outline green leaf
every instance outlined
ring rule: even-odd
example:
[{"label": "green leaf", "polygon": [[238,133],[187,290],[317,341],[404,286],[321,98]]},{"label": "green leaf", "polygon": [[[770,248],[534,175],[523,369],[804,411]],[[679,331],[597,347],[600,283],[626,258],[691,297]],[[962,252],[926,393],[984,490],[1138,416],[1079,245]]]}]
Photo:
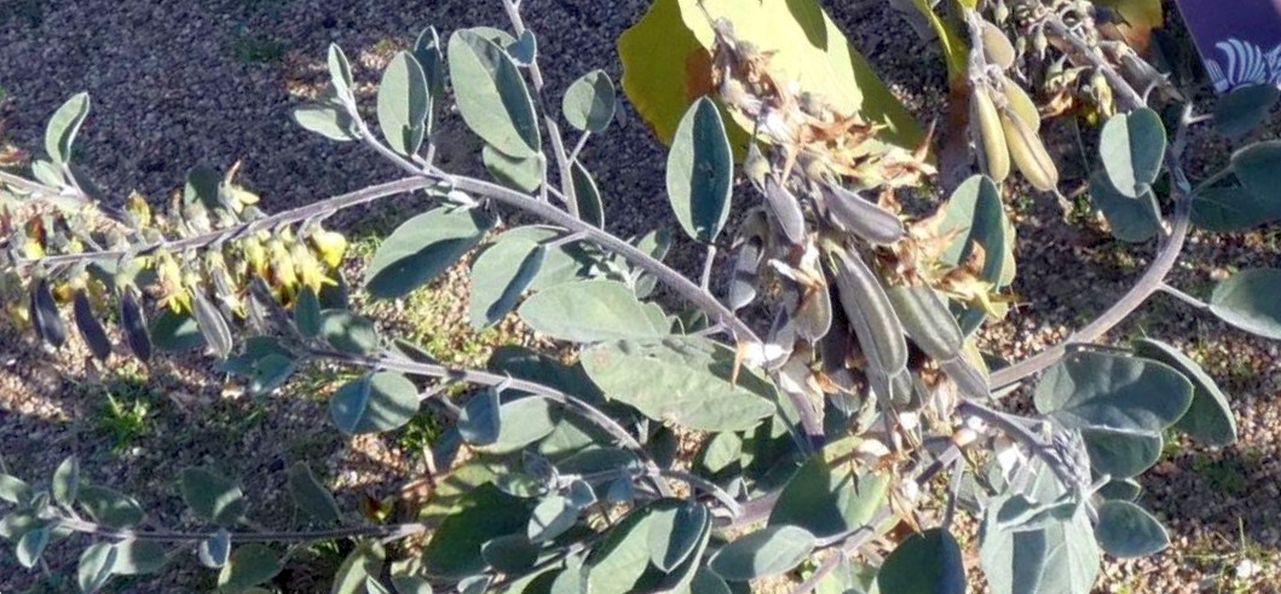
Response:
[{"label": "green leaf", "polygon": [[111,571],[116,559],[116,549],[110,543],[102,542],[97,542],[88,546],[79,557],[77,572],[77,584],[82,594],[93,594],[100,590],[105,585],[112,575]]},{"label": "green leaf", "polygon": [[112,574],[131,576],[136,575],[147,575],[159,573],[168,562],[166,543],[155,541],[124,540],[113,544],[115,561],[112,565]]},{"label": "green leaf", "polygon": [[539,151],[542,143],[533,103],[521,73],[516,65],[502,48],[475,29],[464,29],[453,33],[449,39],[447,52],[451,80],[454,87],[458,109],[467,125],[488,144],[508,155],[520,158],[534,157]]},{"label": "green leaf", "polygon": [[806,461],[786,483],[769,517],[769,525],[794,525],[807,529],[817,537],[828,537],[853,530],[867,523],[878,509],[886,504],[891,476],[886,473],[853,474],[842,460],[852,454],[855,440],[845,439],[832,444]]},{"label": "green leaf", "polygon": [[341,97],[354,98],[351,90],[353,79],[350,64],[343,50],[336,44],[331,43],[328,50],[327,61],[327,66],[330,76],[330,81],[336,93]]},{"label": "green leaf", "polygon": [[195,319],[184,313],[178,313],[166,308],[159,313],[152,321],[148,330],[153,344],[159,349],[170,352],[179,352],[201,347],[205,344],[205,338],[201,333]]},{"label": "green leaf", "polygon": [[604,207],[600,191],[593,177],[579,161],[575,161],[571,169],[571,174],[574,187],[576,201],[578,208],[578,215],[580,219],[598,228],[604,228],[605,222]]},{"label": "green leaf", "polygon": [[1257,195],[1239,186],[1227,186],[1225,187],[1198,188],[1192,196],[1191,211],[1191,220],[1193,224],[1202,229],[1215,232],[1229,232],[1246,230],[1262,224],[1274,222],[1281,219],[1281,191],[1265,195]]},{"label": "green leaf", "polygon": [[244,592],[275,577],[283,568],[275,552],[264,545],[251,543],[242,545],[234,550],[228,562],[221,571],[218,578],[219,591],[228,594],[235,594]]},{"label": "green leaf", "polygon": [[[939,236],[954,238],[941,256],[941,261],[953,266],[967,262],[975,251],[981,249],[984,256],[980,278],[998,287],[1008,286],[1013,280],[1015,273],[1014,247],[1015,243],[1014,228],[1009,220],[998,187],[986,176],[973,176],[957,187],[943,208],[943,219],[939,226]],[[957,321],[967,334],[977,329],[986,316],[980,309],[960,307]]]},{"label": "green leaf", "polygon": [[413,217],[401,225],[379,246],[366,272],[367,288],[373,297],[385,299],[400,297],[433,279],[451,266],[480,241],[484,234],[493,224],[493,220],[477,209],[467,211],[441,207]]},{"label": "green leaf", "polygon": [[300,461],[292,465],[287,471],[287,485],[291,496],[297,507],[318,522],[326,524],[332,524],[338,522],[341,517],[341,513],[333,496],[327,488],[320,482],[311,470],[305,463]]},{"label": "green leaf", "polygon": [[1140,356],[1167,364],[1184,375],[1194,386],[1193,400],[1187,411],[1174,426],[1195,438],[1210,445],[1225,446],[1234,443],[1237,438],[1236,422],[1228,400],[1211,377],[1195,362],[1171,345],[1153,339],[1144,338],[1134,341],[1135,352]]},{"label": "green leaf", "polygon": [[485,453],[494,454],[505,454],[515,452],[551,434],[556,428],[561,419],[559,412],[546,399],[539,397],[525,397],[506,402],[498,409],[500,430],[495,440],[478,448]]},{"label": "green leaf", "polygon": [[524,534],[511,534],[498,537],[487,542],[482,547],[482,555],[487,563],[501,572],[518,575],[527,571],[538,561],[540,549],[539,545],[530,541]]},{"label": "green leaf", "polygon": [[487,365],[488,369],[496,372],[508,374],[515,378],[530,380],[573,394],[590,402],[599,403],[603,401],[602,393],[592,382],[580,365],[568,366],[553,357],[541,354],[520,346],[506,345],[495,349]]},{"label": "green leaf", "polygon": [[1094,471],[1122,478],[1136,475],[1155,463],[1162,444],[1162,432],[1181,418],[1189,408],[1193,392],[1193,385],[1177,371],[1159,362],[1134,357],[1089,351],[1074,351],[1046,372],[1036,387],[1034,402],[1038,410],[1066,428],[1081,430]]},{"label": "green leaf", "polygon": [[1236,138],[1244,136],[1262,125],[1281,96],[1281,91],[1272,83],[1263,83],[1238,87],[1220,99],[1214,114],[1215,124],[1219,133],[1229,138]]},{"label": "green leaf", "polygon": [[908,594],[965,594],[967,581],[961,549],[953,536],[946,529],[936,528],[910,536],[901,542],[885,560],[877,576],[877,585],[882,592]]},{"label": "green leaf", "polygon": [[1143,490],[1141,485],[1133,479],[1117,479],[1109,482],[1099,489],[1097,494],[1105,499],[1112,500],[1117,500],[1132,501],[1136,499],[1141,495]]},{"label": "green leaf", "polygon": [[1145,194],[1160,172],[1166,146],[1166,134],[1164,125],[1156,112],[1147,108],[1141,108],[1127,114],[1117,114],[1106,122],[1100,135],[1100,151],[1104,168],[1111,183],[1122,195],[1136,199]]},{"label": "green leaf", "polygon": [[663,500],[632,512],[615,525],[596,548],[592,550],[586,561],[588,588],[579,591],[595,594],[623,594],[640,590],[638,582],[649,568],[650,555],[648,547],[649,521],[655,511],[674,505],[670,500]]},{"label": "green leaf", "polygon": [[542,499],[534,508],[526,530],[526,535],[529,540],[536,543],[552,540],[573,526],[577,520],[579,510],[571,504],[569,500],[562,496],[554,494]]},{"label": "green leaf", "polygon": [[366,581],[370,578],[376,578],[381,575],[385,558],[385,552],[383,547],[377,540],[368,540],[360,542],[339,567],[333,579],[330,594],[366,594]]},{"label": "green leaf", "polygon": [[693,501],[677,507],[658,510],[653,513],[648,523],[648,545],[651,563],[661,571],[670,572],[686,562],[700,545],[705,531],[710,527],[711,517],[706,507]]},{"label": "green leaf", "polygon": [[486,565],[482,555],[482,545],[496,537],[524,531],[530,516],[531,502],[507,495],[487,482],[467,491],[453,501],[448,513],[433,534],[423,554],[424,566],[429,573],[447,579],[460,579],[483,571]]},{"label": "green leaf", "polygon": [[46,525],[26,532],[18,539],[15,548],[15,556],[18,564],[27,569],[33,568],[39,561],[50,540],[51,532],[51,527]]},{"label": "green leaf", "polygon": [[416,413],[419,407],[418,390],[410,380],[398,373],[382,371],[363,376],[346,384],[337,390],[330,400],[329,409],[335,424],[340,430],[349,435],[391,431],[405,425]]},{"label": "green leaf", "polygon": [[1228,324],[1257,335],[1272,339],[1281,339],[1281,300],[1276,298],[1281,292],[1281,269],[1252,269],[1239,272],[1216,286],[1209,302],[1211,312]]},{"label": "green leaf", "polygon": [[709,559],[709,568],[723,578],[730,581],[743,581],[785,573],[798,565],[807,558],[817,544],[814,535],[801,528],[785,525],[768,527],[741,537],[725,545]]},{"label": "green leaf", "polygon": [[1143,192],[1136,198],[1129,197],[1116,190],[1103,172],[1097,172],[1090,180],[1090,196],[1095,205],[1101,210],[1108,222],[1114,236],[1119,240],[1131,243],[1140,243],[1155,237],[1161,229],[1160,212],[1153,193],[1149,190]]},{"label": "green leaf", "polygon": [[[422,69],[428,88],[428,95],[434,107],[445,95],[445,81],[444,60],[441,50],[441,46],[437,30],[433,27],[426,27],[418,36],[414,45],[413,54]],[[430,134],[433,116],[429,115],[427,118],[428,130]]]},{"label": "green leaf", "polygon": [[184,501],[199,518],[223,526],[235,525],[244,515],[247,505],[240,487],[234,482],[206,468],[187,468],[181,474],[180,485]]},{"label": "green leaf", "polygon": [[321,321],[319,333],[320,338],[334,348],[345,353],[360,355],[372,354],[379,348],[379,339],[377,331],[372,320],[345,309],[331,309],[321,311]]},{"label": "green leaf", "polygon": [[204,342],[210,346],[216,356],[221,359],[225,359],[231,352],[234,346],[230,328],[220,312],[204,295],[198,292],[193,292],[192,297],[193,315],[197,322],[197,327],[204,338]]},{"label": "green leaf", "polygon": [[45,149],[51,160],[60,164],[65,164],[70,160],[74,142],[80,128],[88,114],[90,107],[90,99],[88,94],[83,92],[73,96],[59,107],[51,117],[47,125],[45,135]]},{"label": "green leaf", "polygon": [[677,128],[667,160],[666,186],[670,202],[679,222],[689,237],[702,242],[711,242],[719,233],[727,220],[731,205],[733,178],[733,157],[721,116],[714,102],[704,96],[689,107]]},{"label": "green leaf", "polygon": [[397,594],[432,594],[432,588],[429,582],[420,575],[420,561],[416,556],[406,560],[391,562],[391,580]]},{"label": "green leaf", "polygon": [[545,158],[540,154],[530,157],[513,157],[505,154],[489,145],[483,145],[481,154],[483,164],[494,179],[505,186],[526,193],[532,193],[542,185],[545,165]]},{"label": "green leaf", "polygon": [[624,284],[614,280],[594,279],[559,284],[539,291],[527,299],[517,311],[523,321],[536,331],[554,338],[575,342],[592,342],[621,339],[658,337],[667,334],[667,327],[657,328],[650,320],[644,306]]},{"label": "green leaf", "polygon": [[424,73],[418,62],[410,53],[402,51],[395,55],[383,73],[377,98],[377,114],[381,131],[389,146],[401,155],[408,156],[416,154],[430,125],[426,120],[431,114],[431,101]]},{"label": "green leaf", "polygon": [[1053,523],[1034,530],[1001,529],[996,526],[996,511],[1000,506],[995,501],[989,507],[983,527],[980,554],[981,564],[993,594],[1089,594],[1099,572],[1100,556],[1088,519],[1083,511],[1078,511],[1070,521]]},{"label": "green leaf", "polygon": [[1128,501],[1108,500],[1098,507],[1098,519],[1095,529],[1095,536],[1102,549],[1111,555],[1122,558],[1142,557],[1154,554],[1167,548],[1170,544],[1169,536],[1159,521],[1141,507]]},{"label": "green leaf", "polygon": [[472,286],[470,312],[472,326],[476,328],[488,327],[503,319],[514,307],[523,294],[535,281],[547,260],[548,250],[539,243],[521,236],[510,236],[504,233],[497,241],[478,256],[471,267]]},{"label": "green leaf", "polygon": [[293,118],[302,128],[330,139],[341,142],[354,141],[360,139],[356,124],[343,106],[331,103],[321,103],[302,106],[296,109],[291,113]]},{"label": "green leaf", "polygon": [[[876,139],[911,150],[919,145],[923,135],[921,127],[877,75],[866,59],[848,43],[838,24],[831,19],[817,0],[790,0],[786,2],[742,2],[738,0],[660,0],[652,3],[642,20],[621,35],[617,44],[623,67],[622,87],[634,108],[661,140],[670,144],[681,116],[693,98],[714,90],[709,59],[715,37],[711,23],[723,18],[732,26],[736,37],[772,54],[770,65],[781,69],[781,80],[801,82],[802,90],[824,98],[840,113],[857,114],[880,127]],[[755,122],[736,114],[734,135],[744,143]]]},{"label": "green leaf", "polygon": [[1281,168],[1281,139],[1253,144],[1234,153],[1231,159],[1231,167],[1237,178],[1246,189],[1264,202],[1273,203],[1281,201]]},{"label": "green leaf", "polygon": [[320,332],[322,319],[321,314],[321,306],[316,293],[310,286],[304,286],[300,291],[295,302],[293,316],[295,326],[305,338],[315,338]]},{"label": "green leaf", "polygon": [[733,377],[735,359],[733,351],[706,338],[690,336],[641,341],[623,341],[600,344],[582,352],[582,366],[609,399],[631,405],[649,418],[665,423],[670,422],[691,429],[711,431],[731,431],[752,428],[761,419],[774,413],[776,392],[770,383],[747,368],[740,368],[736,383]]},{"label": "green leaf", "polygon": [[203,566],[218,569],[226,565],[230,557],[231,543],[231,533],[225,528],[221,528],[213,537],[200,541],[197,550],[197,556]]},{"label": "green leaf", "polygon": [[562,104],[563,111],[566,121],[577,130],[600,133],[607,129],[614,116],[616,107],[615,88],[607,73],[602,70],[596,70],[586,74],[574,81],[566,91]]},{"label": "green leaf", "polygon": [[11,475],[0,473],[0,499],[12,504],[19,505],[26,505],[31,499],[34,494],[33,490],[26,482]]},{"label": "green leaf", "polygon": [[89,485],[83,485],[79,490],[77,501],[84,509],[91,519],[110,528],[123,529],[141,523],[146,515],[136,500],[117,491],[108,488]]},{"label": "green leaf", "polygon": [[471,398],[460,413],[456,426],[459,433],[467,443],[475,445],[487,445],[497,440],[501,427],[501,418],[499,414],[500,403],[498,390],[491,387],[482,391]]}]

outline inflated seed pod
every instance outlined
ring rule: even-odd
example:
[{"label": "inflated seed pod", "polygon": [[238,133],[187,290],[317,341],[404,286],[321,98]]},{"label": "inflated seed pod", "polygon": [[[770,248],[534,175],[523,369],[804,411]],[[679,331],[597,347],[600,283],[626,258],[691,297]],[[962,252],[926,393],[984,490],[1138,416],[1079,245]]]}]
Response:
[{"label": "inflated seed pod", "polygon": [[766,203],[770,211],[773,215],[786,239],[795,246],[804,243],[806,233],[804,216],[797,198],[772,176],[767,176],[764,180],[762,188]]},{"label": "inflated seed pod", "polygon": [[123,290],[121,297],[121,326],[126,338],[126,342],[136,357],[144,362],[148,362],[152,355],[152,343],[148,332],[146,316],[140,304],[135,290],[130,286]]},{"label": "inflated seed pod", "polygon": [[794,319],[797,335],[801,338],[812,343],[820,339],[828,333],[832,323],[832,306],[828,292],[824,286],[815,290],[811,290],[801,296],[797,308]]},{"label": "inflated seed pod", "polygon": [[757,295],[757,286],[759,282],[759,270],[762,254],[762,239],[755,236],[748,236],[738,248],[729,283],[726,305],[732,310],[736,311],[754,301]]},{"label": "inflated seed pod", "polygon": [[873,272],[862,260],[857,253],[851,254],[842,249],[831,252],[834,277],[842,307],[858,341],[870,364],[876,367],[875,371],[888,378],[907,367],[908,351],[903,329],[883,288]]},{"label": "inflated seed pod", "polygon": [[900,240],[905,234],[905,228],[898,216],[876,204],[862,198],[859,194],[832,182],[824,182],[824,202],[831,219],[838,225],[870,243],[882,245],[892,244]]},{"label": "inflated seed pod", "polygon": [[1014,164],[1034,188],[1047,193],[1054,190],[1058,182],[1058,171],[1039,136],[1011,110],[1007,109],[1000,114],[1001,123],[1004,130],[1011,157]]},{"label": "inflated seed pod", "polygon": [[1039,132],[1041,125],[1041,118],[1037,107],[1025,90],[1008,77],[1003,76],[1001,90],[1009,108],[1035,132]]},{"label": "inflated seed pod", "polygon": [[201,291],[193,290],[193,312],[198,329],[214,353],[221,358],[226,358],[233,350],[232,336],[227,323],[215,305],[207,299]]},{"label": "inflated seed pod", "polygon": [[924,353],[938,362],[940,367],[957,385],[959,390],[968,397],[986,399],[990,393],[987,378],[964,358],[964,337],[954,317],[949,310],[945,300],[936,292],[928,286],[901,286],[888,289],[887,294],[908,336]]},{"label": "inflated seed pod", "polygon": [[59,314],[48,280],[43,277],[31,284],[30,290],[29,311],[31,320],[39,337],[44,341],[55,348],[60,348],[66,341],[66,327]]},{"label": "inflated seed pod", "polygon": [[982,40],[985,59],[988,63],[996,65],[1004,70],[1008,70],[1014,65],[1016,58],[1016,52],[1012,43],[1002,30],[994,24],[984,21],[982,25]]},{"label": "inflated seed pod", "polygon": [[83,339],[93,356],[100,360],[106,360],[111,354],[112,346],[101,323],[95,315],[89,297],[83,289],[76,291],[73,300],[73,312],[75,323]]},{"label": "inflated seed pod", "polygon": [[1011,162],[1010,153],[1005,134],[996,105],[990,95],[985,84],[977,84],[972,95],[973,116],[978,127],[980,137],[976,140],[981,143],[988,175],[999,184],[1009,176]]}]

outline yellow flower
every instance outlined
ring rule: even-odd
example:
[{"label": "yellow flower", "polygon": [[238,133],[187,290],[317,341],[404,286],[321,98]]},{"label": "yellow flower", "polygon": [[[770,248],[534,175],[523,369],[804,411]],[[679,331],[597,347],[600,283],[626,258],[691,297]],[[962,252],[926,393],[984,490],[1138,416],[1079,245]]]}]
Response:
[{"label": "yellow flower", "polygon": [[349,243],[341,233],[321,229],[310,234],[311,242],[321,260],[331,269],[336,268],[341,264]]}]

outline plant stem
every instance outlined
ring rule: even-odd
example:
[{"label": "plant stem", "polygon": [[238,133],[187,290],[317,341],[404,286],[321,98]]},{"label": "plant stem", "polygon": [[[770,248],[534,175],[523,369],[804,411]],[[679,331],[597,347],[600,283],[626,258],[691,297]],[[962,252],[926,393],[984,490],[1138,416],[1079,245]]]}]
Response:
[{"label": "plant stem", "polygon": [[[317,531],[243,532],[231,532],[231,542],[288,542],[326,540],[353,537],[402,538],[427,532],[427,525],[419,523],[361,526]],[[199,542],[216,536],[217,532],[188,532],[153,530],[115,529],[90,521],[68,518],[56,518],[56,525],[77,532],[117,540],[130,540],[179,543]]]},{"label": "plant stem", "polygon": [[1207,303],[1196,298],[1164,282],[1160,285],[1159,290],[1177,298],[1187,304],[1199,309],[1207,309],[1210,307]]}]

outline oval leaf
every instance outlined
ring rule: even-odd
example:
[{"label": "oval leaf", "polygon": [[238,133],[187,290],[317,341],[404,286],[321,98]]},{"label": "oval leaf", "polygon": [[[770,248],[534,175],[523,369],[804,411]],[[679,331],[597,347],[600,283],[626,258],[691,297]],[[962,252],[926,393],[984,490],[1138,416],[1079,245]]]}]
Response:
[{"label": "oval leaf", "polygon": [[1273,339],[1281,339],[1281,300],[1276,297],[1281,294],[1281,269],[1253,269],[1239,272],[1216,286],[1209,302],[1211,312],[1228,324],[1257,335]]},{"label": "oval leaf", "polygon": [[689,107],[678,126],[667,161],[666,185],[670,202],[682,227],[689,236],[698,241],[711,242],[725,225],[731,205],[733,166],[733,156],[720,113],[712,99],[703,97]]},{"label": "oval leaf", "polygon": [[1188,410],[1179,420],[1175,426],[1195,438],[1211,445],[1222,446],[1233,444],[1237,438],[1236,422],[1228,400],[1211,377],[1195,362],[1171,345],[1152,339],[1145,338],[1135,341],[1134,348],[1137,355],[1167,364],[1181,373],[1192,382],[1194,389],[1193,401]]},{"label": "oval leaf", "polygon": [[503,49],[474,28],[453,32],[449,40],[447,51],[450,77],[454,87],[458,109],[467,125],[488,144],[508,155],[520,158],[534,157],[540,151],[541,139],[533,103],[525,82],[517,66]]},{"label": "oval leaf", "polygon": [[275,552],[266,546],[254,543],[239,546],[234,550],[228,562],[222,569],[218,578],[219,591],[228,594],[235,594],[243,592],[276,576],[283,568]]},{"label": "oval leaf", "polygon": [[769,527],[743,536],[721,548],[709,559],[709,568],[724,579],[731,581],[745,581],[784,573],[794,568],[807,558],[816,544],[815,537],[804,529],[792,526],[783,525]]},{"label": "oval leaf", "polygon": [[961,550],[955,538],[945,529],[935,528],[918,534],[914,534],[903,540],[885,560],[877,576],[877,583],[881,592],[908,594],[964,594],[967,582]]},{"label": "oval leaf", "polygon": [[289,468],[287,475],[287,483],[290,494],[294,502],[299,508],[318,522],[330,524],[337,522],[341,516],[338,506],[332,494],[316,477],[309,467],[304,462],[297,462]]},{"label": "oval leaf", "polygon": [[367,289],[373,297],[385,299],[400,297],[433,279],[451,266],[480,241],[486,231],[493,225],[493,221],[479,210],[466,211],[441,207],[413,217],[398,227],[378,248],[366,271]]},{"label": "oval leaf", "polygon": [[361,377],[346,384],[337,390],[330,400],[329,410],[335,425],[346,434],[360,434],[390,431],[406,424],[417,412],[419,405],[418,390],[412,382],[398,373],[384,371]]},{"label": "oval leaf", "polygon": [[189,468],[182,471],[180,485],[184,501],[201,518],[219,525],[228,526],[235,524],[242,518],[246,510],[247,504],[239,487],[236,483],[206,468]]},{"label": "oval leaf", "polygon": [[423,70],[416,59],[410,53],[402,51],[395,55],[383,73],[377,98],[377,115],[381,131],[389,146],[402,155],[409,156],[417,153],[429,125],[425,120],[430,114],[431,100]]},{"label": "oval leaf", "polygon": [[571,84],[564,95],[562,106],[566,121],[576,129],[596,133],[603,132],[614,118],[615,108],[615,88],[607,73],[602,70],[595,70],[584,75]]},{"label": "oval leaf", "polygon": [[1109,119],[1104,126],[1100,138],[1100,152],[1104,168],[1113,186],[1124,196],[1137,198],[1143,195],[1159,175],[1166,146],[1166,134],[1164,125],[1156,112],[1147,108],[1142,108],[1128,114],[1118,114]]},{"label": "oval leaf", "polygon": [[1272,83],[1264,83],[1238,87],[1220,99],[1214,114],[1216,129],[1223,135],[1229,138],[1236,138],[1244,136],[1259,127],[1266,120],[1281,95],[1281,91]]},{"label": "oval leaf", "polygon": [[1098,521],[1095,528],[1095,537],[1103,550],[1114,556],[1122,558],[1142,557],[1157,553],[1168,547],[1170,543],[1168,535],[1164,527],[1144,509],[1128,501],[1116,500],[1108,500],[1098,507]]},{"label": "oval leaf", "polygon": [[46,127],[45,140],[45,149],[50,158],[55,162],[65,164],[70,160],[73,144],[80,128],[90,109],[90,99],[88,94],[82,92],[72,97],[59,107],[51,117]]},{"label": "oval leaf", "polygon": [[657,337],[667,334],[667,327],[656,327],[649,317],[644,306],[625,285],[617,281],[598,279],[560,284],[540,291],[528,298],[518,310],[520,317],[533,329],[554,338],[576,342],[595,342],[607,340]]}]

